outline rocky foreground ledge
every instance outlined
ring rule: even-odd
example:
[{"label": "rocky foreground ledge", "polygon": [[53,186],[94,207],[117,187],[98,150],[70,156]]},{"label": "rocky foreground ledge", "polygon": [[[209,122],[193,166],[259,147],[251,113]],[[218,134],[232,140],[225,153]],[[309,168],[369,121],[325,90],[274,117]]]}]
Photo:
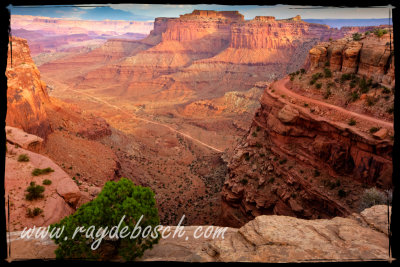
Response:
[{"label": "rocky foreground ledge", "polygon": [[[378,205],[367,209],[359,214],[353,214],[347,218],[337,217],[332,219],[304,220],[286,216],[268,215],[259,216],[239,229],[230,228],[225,232],[224,239],[213,240],[207,239],[196,239],[186,240],[182,238],[171,238],[163,239],[152,249],[147,251],[139,261],[151,261],[218,262],[291,262],[314,261],[369,261],[374,260],[389,261],[388,216],[387,212],[388,207],[384,205]],[[11,250],[10,261],[29,259],[54,259],[56,246],[51,240],[33,239],[19,239],[20,232],[13,232],[9,234],[11,242]],[[185,230],[187,235],[191,234],[197,226],[186,226]],[[175,231],[175,227],[171,227],[171,232]]]}]

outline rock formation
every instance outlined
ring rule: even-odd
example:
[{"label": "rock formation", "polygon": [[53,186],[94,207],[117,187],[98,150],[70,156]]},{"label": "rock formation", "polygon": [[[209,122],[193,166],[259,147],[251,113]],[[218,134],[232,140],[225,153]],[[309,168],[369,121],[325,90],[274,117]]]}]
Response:
[{"label": "rock formation", "polygon": [[274,214],[292,216],[303,218],[330,218],[336,216],[345,216],[356,210],[363,186],[388,188],[391,184],[392,156],[393,142],[386,138],[382,140],[353,130],[346,124],[331,120],[329,115],[317,115],[317,106],[310,113],[309,108],[293,104],[295,100],[286,99],[275,94],[274,83],[261,96],[261,106],[254,116],[252,124],[247,134],[237,146],[228,165],[228,175],[222,190],[223,205],[221,222],[230,225],[241,226],[245,222],[257,216],[265,214]]},{"label": "rock formation", "polygon": [[[232,88],[238,91],[247,90],[259,81],[270,81],[301,67],[310,49],[319,41],[326,41],[330,38],[339,38],[356,30],[355,29],[337,30],[324,25],[305,23],[300,17],[284,20],[276,20],[272,17],[257,17],[247,22],[240,13],[197,10],[189,14],[182,15],[178,18],[156,18],[153,29],[147,38],[131,43],[133,50],[117,60],[112,60],[87,67],[94,53],[84,53],[74,56],[61,58],[39,67],[48,79],[56,79],[78,89],[95,88],[98,93],[120,95],[129,98],[133,101],[144,101],[180,99],[184,101],[200,99],[211,95],[220,97]],[[104,46],[96,50],[96,53],[112,54],[121,45],[117,42],[107,42]],[[82,67],[76,71],[79,63]],[[62,65],[62,72],[67,75],[60,75]]]},{"label": "rock formation", "polygon": [[[139,261],[172,261],[195,262],[277,262],[281,263],[286,262],[364,261],[371,260],[388,261],[389,240],[387,234],[387,206],[380,205],[365,210],[360,214],[353,214],[347,218],[338,217],[328,220],[305,220],[284,216],[260,216],[240,228],[228,228],[222,238],[222,235],[214,239],[202,237],[197,239],[192,238],[197,226],[186,226],[182,228],[189,240],[177,237],[171,238],[177,226],[171,226],[169,238],[163,239],[151,249],[147,250]],[[20,239],[20,232],[11,232],[11,254],[8,260],[33,259],[54,259],[56,246],[49,238],[42,239],[36,238]]]},{"label": "rock formation", "polygon": [[[361,36],[360,40],[353,40],[353,38],[345,38],[330,42],[324,42],[319,44],[310,50],[309,55],[311,69],[324,66],[328,62],[332,71],[340,71],[344,73],[352,73],[361,75],[376,82],[383,83],[390,87],[394,87],[394,53],[393,38],[388,32],[379,37],[372,33]],[[387,27],[386,32],[393,30]]]},{"label": "rock formation", "polygon": [[50,102],[46,85],[40,78],[40,73],[33,61],[30,55],[30,51],[26,40],[15,37],[11,37],[9,45],[7,67],[6,71],[7,81],[7,108],[6,125],[22,128],[26,132],[38,135],[44,139],[52,130],[49,124],[45,110],[44,104]]}]

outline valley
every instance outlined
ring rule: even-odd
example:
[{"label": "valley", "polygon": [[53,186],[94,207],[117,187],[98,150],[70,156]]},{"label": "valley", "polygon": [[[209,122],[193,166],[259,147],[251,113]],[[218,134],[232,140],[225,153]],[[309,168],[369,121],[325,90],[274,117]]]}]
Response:
[{"label": "valley", "polygon": [[[7,126],[19,128],[42,139],[40,147],[30,153],[28,147],[13,147],[8,157],[8,170],[18,168],[17,154],[26,153],[55,168],[54,178],[58,185],[60,177],[69,177],[69,187],[75,196],[73,201],[58,196],[56,187],[39,205],[46,213],[58,206],[66,208],[54,218],[37,219],[25,218],[28,223],[44,224],[70,214],[79,206],[94,198],[106,182],[126,177],[138,185],[149,187],[154,191],[161,223],[165,225],[177,225],[184,214],[183,225],[221,225],[238,228],[260,215],[283,215],[306,219],[330,219],[336,216],[346,217],[357,211],[365,189],[375,187],[382,191],[391,189],[393,134],[394,72],[394,57],[387,43],[392,41],[387,25],[380,26],[331,28],[325,25],[305,22],[298,16],[286,19],[276,19],[271,16],[259,16],[247,21],[238,11],[216,11],[196,10],[176,18],[157,17],[153,22],[82,22],[14,15],[12,22],[14,36],[10,38],[13,62],[8,61],[8,103]],[[13,181],[5,190],[16,192],[14,203],[23,203],[23,193]],[[25,206],[13,207],[20,220]],[[12,231],[21,230],[22,224],[14,223]],[[32,165],[21,176],[28,175]],[[375,31],[387,32],[380,36]],[[87,28],[99,28],[91,32]]]}]

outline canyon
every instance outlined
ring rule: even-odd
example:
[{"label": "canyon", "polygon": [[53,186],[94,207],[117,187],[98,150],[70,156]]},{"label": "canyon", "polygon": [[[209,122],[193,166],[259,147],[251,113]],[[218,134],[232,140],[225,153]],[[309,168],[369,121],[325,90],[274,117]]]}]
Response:
[{"label": "canyon", "polygon": [[[267,261],[278,262],[328,259],[386,259],[388,233],[382,220],[385,206],[376,206],[364,211],[360,210],[361,197],[367,188],[375,187],[389,194],[392,184],[393,116],[394,90],[394,65],[393,40],[388,26],[331,28],[325,25],[303,22],[300,16],[277,21],[273,16],[259,16],[247,21],[238,11],[215,11],[195,10],[178,18],[156,18],[154,23],[112,21],[92,22],[14,15],[11,22],[14,36],[10,37],[7,67],[7,119],[6,190],[10,204],[10,219],[9,230],[13,235],[27,226],[45,226],[73,213],[79,206],[95,198],[105,182],[127,177],[139,185],[150,187],[155,193],[161,225],[177,225],[183,214],[186,218],[183,224],[191,232],[196,225],[230,226],[227,239],[220,241],[199,240],[194,246],[167,239],[148,253],[143,260],[225,261]],[[51,241],[24,241],[13,239],[17,245],[13,258],[24,258],[22,247],[48,246],[43,253],[29,256],[53,258]],[[26,187],[33,181],[41,185],[46,177],[53,182],[45,188],[44,198],[30,202],[24,199]],[[291,246],[300,247],[317,238],[311,252],[291,250]],[[39,208],[44,212],[40,216],[30,217],[25,214],[28,209]],[[42,176],[33,176],[32,170],[50,168],[54,171]],[[300,232],[305,235],[302,243],[289,237]],[[19,162],[19,155],[27,155],[29,162]],[[368,244],[369,239],[378,240],[376,245]],[[349,234],[356,229],[365,235]],[[379,36],[374,32],[378,30],[387,32]],[[365,254],[356,252],[357,248],[365,250]],[[380,223],[372,222],[379,215]],[[275,229],[282,238],[276,239]],[[177,247],[183,247],[183,252],[177,252]],[[311,229],[307,234],[300,229]]]}]

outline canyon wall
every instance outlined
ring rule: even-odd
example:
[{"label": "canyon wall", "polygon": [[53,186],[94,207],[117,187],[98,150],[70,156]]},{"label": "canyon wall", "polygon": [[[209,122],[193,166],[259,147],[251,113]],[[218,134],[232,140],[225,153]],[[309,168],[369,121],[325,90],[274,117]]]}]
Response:
[{"label": "canyon wall", "polygon": [[314,112],[319,107],[310,108],[293,104],[295,100],[288,100],[275,94],[274,83],[266,88],[260,100],[261,106],[254,116],[252,125],[248,132],[235,148],[233,157],[228,161],[228,174],[222,190],[221,222],[231,226],[239,226],[257,216],[268,214],[284,215],[307,219],[328,218],[336,216],[346,216],[357,209],[364,188],[375,186],[388,189],[391,185],[393,140],[380,140],[353,130],[345,123],[333,122],[328,115],[319,115]]},{"label": "canyon wall", "polygon": [[[353,40],[353,38],[345,38],[330,42],[324,42],[319,44],[309,51],[310,69],[324,66],[328,62],[332,71],[340,71],[344,73],[352,73],[361,75],[376,82],[383,83],[390,87],[394,87],[394,53],[393,36],[387,33],[379,37],[372,33],[361,36],[360,40]],[[385,30],[388,32],[392,30],[390,27]]]},{"label": "canyon wall", "polygon": [[[273,17],[259,16],[252,20],[245,21],[239,12],[200,11],[196,10],[189,14],[182,15],[178,18],[155,18],[154,27],[147,38],[136,41],[135,45],[140,45],[141,49],[117,61],[112,61],[87,70],[81,69],[80,74],[69,74],[68,84],[78,89],[93,88],[102,93],[120,95],[135,101],[153,101],[157,99],[170,101],[175,100],[189,101],[212,97],[221,97],[232,88],[238,91],[249,90],[257,81],[270,81],[280,77],[301,67],[311,48],[318,42],[342,37],[353,32],[367,30],[362,28],[350,28],[342,30],[329,28],[328,26],[303,22],[299,16],[284,20],[277,20]],[[90,53],[84,53],[73,57],[66,57],[40,66],[41,71],[53,75],[62,64],[64,73],[77,68],[75,62],[90,61]],[[113,52],[112,43],[107,43],[102,48],[105,54]]]},{"label": "canyon wall", "polygon": [[40,73],[33,61],[30,55],[30,51],[26,40],[21,38],[13,37],[9,39],[9,47],[6,73],[7,79],[7,108],[6,123],[7,125],[21,128],[25,131],[39,136],[45,138],[52,130],[48,121],[46,112],[44,106],[45,103],[49,103],[50,101],[47,91],[47,87],[40,77]]},{"label": "canyon wall", "polygon": [[153,22],[136,21],[112,20],[94,21],[96,20],[76,20],[64,18],[53,18],[36,16],[22,15],[11,15],[11,25],[13,29],[24,29],[28,28],[35,31],[39,30],[45,32],[59,35],[64,34],[79,34],[83,33],[96,34],[118,34],[120,35],[128,33],[134,33],[147,34],[153,29]]}]

